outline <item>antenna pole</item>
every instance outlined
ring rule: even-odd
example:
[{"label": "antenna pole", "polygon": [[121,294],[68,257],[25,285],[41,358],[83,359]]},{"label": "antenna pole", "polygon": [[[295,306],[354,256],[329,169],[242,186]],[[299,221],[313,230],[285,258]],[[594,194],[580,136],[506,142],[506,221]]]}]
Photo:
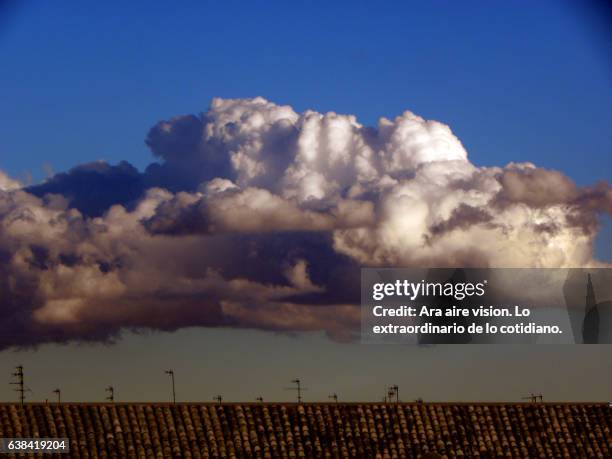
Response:
[{"label": "antenna pole", "polygon": [[302,391],[307,390],[307,388],[302,387],[300,379],[297,378],[291,381],[295,386],[296,387],[289,387],[284,389],[287,390],[293,390],[297,392],[297,402],[298,404],[302,403],[303,398],[302,397]]},{"label": "antenna pole", "polygon": [[24,375],[23,371],[23,367],[24,366],[20,365],[14,368],[16,371],[11,375],[17,380],[9,383],[13,385],[17,385],[17,388],[13,390],[18,391],[19,395],[20,404],[24,406],[25,398]]},{"label": "antenna pole", "polygon": [[295,385],[296,383],[297,391],[297,402],[300,403],[302,402],[301,387],[301,383],[300,379],[295,379],[292,381]]},{"label": "antenna pole", "polygon": [[522,397],[523,400],[528,400],[533,403],[537,403],[539,399],[539,402],[543,402],[543,395],[541,394],[535,394],[531,393],[530,396]]},{"label": "antenna pole", "polygon": [[394,398],[395,398],[395,403],[399,403],[399,386],[397,385],[393,385],[388,387],[387,396],[385,397],[385,401],[389,403],[392,403]]},{"label": "antenna pole", "polygon": [[114,402],[114,388],[113,386],[109,386],[105,389],[109,394],[106,398],[106,400],[112,403]]},{"label": "antenna pole", "polygon": [[58,404],[61,403],[61,390],[58,388],[57,388],[52,392],[55,393],[57,396],[57,402]]},{"label": "antenna pole", "polygon": [[174,372],[171,368],[170,370],[166,370],[165,373],[167,374],[171,377],[172,387],[172,402],[175,403],[176,403],[175,383]]}]

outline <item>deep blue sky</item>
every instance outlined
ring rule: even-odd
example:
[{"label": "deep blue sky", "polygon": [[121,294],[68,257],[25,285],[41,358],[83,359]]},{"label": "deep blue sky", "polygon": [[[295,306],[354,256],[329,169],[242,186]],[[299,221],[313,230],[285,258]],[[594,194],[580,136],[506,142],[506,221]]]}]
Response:
[{"label": "deep blue sky", "polygon": [[406,109],[449,124],[466,146],[473,161],[480,166],[527,160],[566,172],[582,185],[612,176],[612,59],[587,11],[574,8],[567,2],[377,2],[323,2],[319,3],[267,2],[265,6],[242,2],[59,2],[17,2],[23,5],[4,9],[0,35],[0,120],[0,168],[20,177],[28,171],[37,181],[44,177],[43,163],[59,172],[82,162],[100,159],[115,162],[125,158],[142,169],[152,158],[142,142],[147,131],[156,121],[180,114],[204,111],[214,96],[239,97],[261,96],[296,108],[355,113],[363,123],[374,124],[379,116],[393,116]]}]

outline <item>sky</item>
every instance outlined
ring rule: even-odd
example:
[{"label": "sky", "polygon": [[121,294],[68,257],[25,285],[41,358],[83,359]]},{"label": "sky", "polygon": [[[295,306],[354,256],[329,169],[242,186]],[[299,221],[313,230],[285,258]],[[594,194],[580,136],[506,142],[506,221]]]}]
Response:
[{"label": "sky", "polygon": [[[609,179],[612,168],[612,69],[604,15],[563,1],[521,2],[409,2],[403,5],[360,2],[306,3],[268,2],[265,6],[238,2],[210,2],[99,4],[34,2],[7,3],[0,11],[0,52],[3,61],[0,84],[0,170],[31,187],[78,165],[103,160],[114,165],[125,159],[144,174],[151,161],[172,160],[159,141],[156,159],[145,142],[151,128],[176,116],[207,112],[213,98],[247,99],[260,96],[275,104],[290,106],[298,114],[308,110],[355,115],[362,125],[377,126],[380,117],[393,119],[407,110],[449,126],[476,167],[502,167],[511,162],[532,162],[542,168],[558,170],[584,188]],[[176,368],[180,399],[209,400],[220,392],[227,399],[250,400],[259,395],[280,401],[291,397],[282,387],[298,376],[310,387],[307,398],[322,400],[332,391],[349,400],[378,399],[386,383],[406,387],[407,398],[422,397],[429,400],[515,400],[531,392],[542,391],[559,400],[611,399],[611,364],[606,362],[609,346],[440,347],[428,349],[399,346],[369,347],[339,342],[320,332],[278,333],[246,328],[189,328],[171,333],[122,334],[115,344],[39,344],[34,350],[0,352],[0,369],[8,375],[12,366],[22,362],[31,378],[32,399],[51,398],[54,387],[61,386],[66,400],[99,400],[105,386],[112,383],[123,400],[164,400],[168,388],[164,368]],[[596,238],[597,259],[612,261],[612,221],[604,216],[605,227]],[[1,398],[12,399],[9,385],[0,388]],[[246,377],[257,389],[243,385]]]}]

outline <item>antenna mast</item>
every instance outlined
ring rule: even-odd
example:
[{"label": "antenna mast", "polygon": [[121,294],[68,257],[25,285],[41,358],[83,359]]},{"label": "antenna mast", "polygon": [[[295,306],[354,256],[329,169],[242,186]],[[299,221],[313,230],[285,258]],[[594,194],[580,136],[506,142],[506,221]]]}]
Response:
[{"label": "antenna mast", "polygon": [[105,390],[105,391],[110,394],[106,397],[106,400],[112,403],[114,402],[114,387],[112,386],[108,386]]},{"label": "antenna mast", "polygon": [[399,387],[396,383],[396,385],[393,385],[388,388],[388,395],[387,399],[390,404],[393,400],[393,397],[395,397],[395,402],[399,404]]},{"label": "antenna mast", "polygon": [[166,370],[165,373],[169,375],[171,377],[172,385],[172,399],[173,403],[176,403],[175,383],[174,371],[171,368],[170,370]]},{"label": "antenna mast", "polygon": [[531,393],[530,396],[522,397],[523,400],[528,400],[532,402],[532,403],[543,402],[543,395],[541,394],[535,394]]},{"label": "antenna mast", "polygon": [[297,392],[297,403],[302,403],[303,398],[302,397],[302,391],[307,390],[307,388],[302,387],[301,384],[301,380],[296,378],[297,379],[295,379],[291,381],[295,386],[296,387],[285,388],[285,390],[293,390]]},{"label": "antenna mast", "polygon": [[9,383],[12,385],[17,385],[16,391],[19,393],[20,404],[24,406],[25,398],[25,392],[26,390],[24,386],[24,378],[23,367],[24,366],[20,365],[14,368],[16,371],[11,375],[17,380]]}]

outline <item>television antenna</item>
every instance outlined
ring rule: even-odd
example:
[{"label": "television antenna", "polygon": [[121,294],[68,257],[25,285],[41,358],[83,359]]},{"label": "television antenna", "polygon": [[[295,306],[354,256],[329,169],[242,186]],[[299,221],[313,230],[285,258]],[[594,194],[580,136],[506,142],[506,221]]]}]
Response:
[{"label": "television antenna", "polygon": [[213,400],[217,401],[220,405],[222,403],[223,399],[224,398],[220,395],[216,395],[218,396],[213,397]]},{"label": "television antenna", "polygon": [[528,400],[533,403],[542,402],[543,402],[543,395],[541,394],[535,394],[531,393],[530,396],[522,397],[523,400]]},{"label": "television antenna", "polygon": [[12,376],[17,380],[9,383],[12,385],[16,385],[17,387],[15,391],[19,393],[20,404],[24,406],[26,392],[33,392],[29,388],[25,386],[24,381],[24,376],[23,367],[24,366],[20,365],[15,367],[15,372],[12,373]]},{"label": "television antenna", "polygon": [[53,393],[57,395],[57,402],[58,404],[61,403],[61,390],[58,388],[57,387],[54,391],[53,389]]},{"label": "television antenna", "polygon": [[393,385],[388,388],[387,397],[387,399],[389,403],[393,401],[393,398],[395,398],[395,402],[399,404],[399,386],[397,385]]},{"label": "television antenna", "polygon": [[330,395],[329,394],[328,398],[334,400],[335,403],[338,403],[338,397],[337,393],[334,393]]},{"label": "television antenna", "polygon": [[104,390],[110,395],[106,396],[106,400],[112,403],[114,402],[114,388],[113,386],[109,386]]},{"label": "television antenna", "polygon": [[172,385],[172,402],[175,403],[176,403],[175,381],[174,373],[175,372],[171,369],[167,370],[164,372],[169,375],[171,379]]},{"label": "television antenna", "polygon": [[303,398],[302,397],[302,391],[308,390],[308,389],[301,386],[301,380],[296,378],[291,381],[291,383],[295,384],[295,387],[284,388],[286,389],[284,390],[292,390],[297,392],[297,403],[302,403]]}]

